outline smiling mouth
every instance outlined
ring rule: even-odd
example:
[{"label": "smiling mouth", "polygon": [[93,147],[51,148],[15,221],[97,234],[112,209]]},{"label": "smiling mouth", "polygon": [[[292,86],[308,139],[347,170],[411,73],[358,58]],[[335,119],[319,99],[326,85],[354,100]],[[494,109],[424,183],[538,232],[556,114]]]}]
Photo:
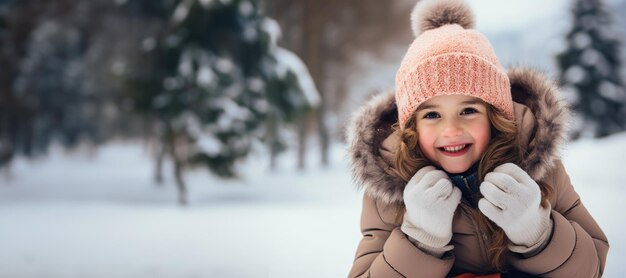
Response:
[{"label": "smiling mouth", "polygon": [[459,153],[467,149],[472,145],[470,144],[460,144],[462,145],[450,146],[446,146],[437,148],[441,151],[449,153]]}]

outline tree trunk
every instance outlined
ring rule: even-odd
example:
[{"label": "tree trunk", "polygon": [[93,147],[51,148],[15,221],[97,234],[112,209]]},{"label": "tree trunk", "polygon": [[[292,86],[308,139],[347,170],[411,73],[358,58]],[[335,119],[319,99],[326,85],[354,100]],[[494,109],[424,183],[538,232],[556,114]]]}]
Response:
[{"label": "tree trunk", "polygon": [[330,137],[327,124],[326,125],[325,117],[327,109],[325,106],[323,99],[322,103],[317,112],[316,118],[318,125],[318,129],[320,144],[321,165],[325,166],[329,166],[329,155],[330,141]]},{"label": "tree trunk", "polygon": [[184,206],[187,205],[187,190],[186,185],[183,179],[182,174],[183,166],[181,161],[177,159],[174,159],[174,170],[175,178],[178,189],[178,200],[179,204]]},{"label": "tree trunk", "polygon": [[[0,179],[4,179],[7,181],[11,181],[15,178],[14,177],[11,167],[12,167],[12,164],[9,162],[5,165],[0,165]],[[5,184],[9,184],[7,183],[2,183]]]},{"label": "tree trunk", "polygon": [[183,171],[184,163],[180,155],[181,151],[177,149],[180,146],[177,146],[177,136],[172,130],[168,128],[165,135],[167,139],[166,141],[168,145],[166,148],[168,149],[171,160],[172,159],[174,166],[174,176],[176,184],[178,191],[178,200],[179,204],[183,206],[187,204],[187,188],[185,182],[183,178]]},{"label": "tree trunk", "polygon": [[167,150],[166,148],[167,144],[163,142],[163,139],[156,143],[158,144],[157,149],[155,168],[155,174],[154,179],[157,186],[162,186],[163,184],[163,164]]},{"label": "tree trunk", "polygon": [[274,117],[270,117],[267,122],[267,137],[266,139],[269,145],[270,153],[270,171],[275,172],[277,165],[277,157],[280,151],[277,145],[278,130],[275,118]]},{"label": "tree trunk", "polygon": [[[324,65],[323,56],[323,34],[325,30],[325,25],[326,19],[324,15],[323,7],[327,6],[327,1],[317,0],[307,0],[304,6],[304,31],[306,43],[304,43],[304,58],[315,84],[319,91],[321,100],[320,106],[315,110],[313,118],[316,122],[319,139],[321,156],[321,165],[329,165],[328,153],[330,142],[328,127],[325,120],[327,109],[327,105],[324,82],[324,73],[323,69]],[[306,137],[307,133],[307,129],[301,129],[302,136]],[[301,151],[305,152],[306,146],[302,146]],[[306,143],[306,138],[301,141]]]},{"label": "tree trunk", "polygon": [[310,117],[310,113],[304,116],[299,120],[301,124],[298,124],[298,158],[297,156],[298,161],[297,168],[300,170],[305,170],[306,166],[307,137],[309,128]]}]

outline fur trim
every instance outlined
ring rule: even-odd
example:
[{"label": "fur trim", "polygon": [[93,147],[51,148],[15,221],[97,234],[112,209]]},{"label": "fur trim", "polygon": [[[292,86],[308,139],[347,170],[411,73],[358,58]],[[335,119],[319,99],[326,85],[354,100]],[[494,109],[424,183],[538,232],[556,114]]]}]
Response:
[{"label": "fur trim", "polygon": [[536,180],[542,180],[548,169],[552,168],[554,161],[559,158],[561,149],[567,139],[570,116],[570,111],[569,106],[562,97],[556,84],[543,74],[533,70],[525,68],[517,68],[509,70],[508,74],[511,81],[511,88],[513,96],[513,101],[523,104],[531,110],[536,120],[536,124],[535,133],[529,144],[528,155],[524,160],[521,166]]},{"label": "fur trim", "polygon": [[[365,193],[387,205],[403,205],[403,200],[402,196],[405,184],[399,177],[391,174],[386,170],[393,166],[383,160],[379,152],[380,144],[394,131],[390,128],[397,120],[397,110],[393,91],[375,96],[357,111],[354,115],[347,130],[348,145],[348,154],[351,161],[354,179],[358,187],[364,189]],[[520,166],[536,180],[541,180],[559,157],[560,149],[565,142],[569,117],[569,108],[560,96],[557,86],[544,75],[529,69],[513,69],[508,72],[512,90],[513,100],[528,107],[535,117],[535,128],[533,134],[529,134],[530,138],[527,155]]]},{"label": "fur trim", "polygon": [[394,91],[377,95],[355,112],[347,129],[346,137],[349,143],[348,148],[348,153],[351,161],[353,178],[359,188],[364,188],[366,193],[380,199],[387,204],[395,203],[399,200],[402,200],[403,180],[396,176],[390,175],[384,171],[389,166],[381,157],[379,151],[379,147],[382,142],[390,133],[391,125],[397,121],[397,110],[395,102]]},{"label": "fur trim", "polygon": [[465,2],[458,0],[425,0],[417,2],[411,14],[411,27],[416,37],[425,31],[433,29],[450,24],[457,24],[466,29],[472,29],[475,25],[475,17],[471,9]]}]

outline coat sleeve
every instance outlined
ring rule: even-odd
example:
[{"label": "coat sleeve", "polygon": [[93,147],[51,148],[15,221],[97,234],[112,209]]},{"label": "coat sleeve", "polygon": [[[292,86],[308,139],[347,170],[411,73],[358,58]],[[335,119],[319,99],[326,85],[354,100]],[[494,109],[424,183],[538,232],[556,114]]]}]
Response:
[{"label": "coat sleeve", "polygon": [[551,215],[554,224],[553,231],[550,241],[542,251],[530,258],[514,257],[511,262],[514,267],[519,270],[544,277],[600,277],[603,273],[609,246],[606,236],[582,203],[579,196],[575,191],[560,160],[555,163],[554,169],[549,173],[545,181],[553,186],[554,196],[551,201],[553,206]]},{"label": "coat sleeve", "polygon": [[446,277],[452,266],[455,259],[451,255],[440,259],[429,255],[423,252],[410,242],[405,234],[400,230],[399,225],[394,224],[395,212],[390,209],[379,208],[378,204],[370,197],[364,195],[361,219],[361,228],[362,238],[358,246],[353,265],[348,277],[370,277],[374,278],[401,277]]}]

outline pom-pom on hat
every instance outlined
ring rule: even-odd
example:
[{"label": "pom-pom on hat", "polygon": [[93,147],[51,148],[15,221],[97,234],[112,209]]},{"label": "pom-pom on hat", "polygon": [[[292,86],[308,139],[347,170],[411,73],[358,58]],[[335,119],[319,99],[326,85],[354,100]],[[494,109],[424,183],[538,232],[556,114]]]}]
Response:
[{"label": "pom-pom on hat", "polygon": [[479,98],[501,110],[508,119],[514,119],[513,108],[509,79],[505,71],[499,62],[491,45],[484,35],[472,29],[474,25],[474,16],[470,8],[462,0],[424,0],[417,3],[411,15],[412,28],[416,38],[410,46],[402,61],[396,76],[396,91],[395,96],[398,109],[398,121],[402,129],[418,107],[418,106],[434,96],[462,94]]}]

